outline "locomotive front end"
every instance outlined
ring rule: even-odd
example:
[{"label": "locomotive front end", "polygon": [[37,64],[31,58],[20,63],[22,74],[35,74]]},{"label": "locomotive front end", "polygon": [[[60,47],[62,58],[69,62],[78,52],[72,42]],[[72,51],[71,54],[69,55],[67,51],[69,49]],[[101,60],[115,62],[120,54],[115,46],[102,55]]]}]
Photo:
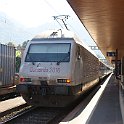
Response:
[{"label": "locomotive front end", "polygon": [[71,100],[73,98],[68,97],[71,93],[70,87],[72,79],[71,72],[72,74],[71,65],[72,67],[71,59],[71,55],[72,39],[59,38],[55,39],[56,38],[51,38],[49,39],[38,39],[32,40],[28,46],[23,59],[22,62],[20,70],[20,83],[21,84],[17,85],[17,89],[21,94],[27,103],[35,105],[46,106],[64,106],[68,104]]}]

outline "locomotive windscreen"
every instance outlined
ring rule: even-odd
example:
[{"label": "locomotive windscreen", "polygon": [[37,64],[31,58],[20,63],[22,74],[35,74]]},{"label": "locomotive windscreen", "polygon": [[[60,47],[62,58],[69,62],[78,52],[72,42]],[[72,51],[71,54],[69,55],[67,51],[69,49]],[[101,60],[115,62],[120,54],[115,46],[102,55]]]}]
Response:
[{"label": "locomotive windscreen", "polygon": [[28,62],[69,62],[70,60],[70,52],[71,44],[69,43],[39,43],[37,44],[31,44],[29,47],[26,57],[25,61]]}]

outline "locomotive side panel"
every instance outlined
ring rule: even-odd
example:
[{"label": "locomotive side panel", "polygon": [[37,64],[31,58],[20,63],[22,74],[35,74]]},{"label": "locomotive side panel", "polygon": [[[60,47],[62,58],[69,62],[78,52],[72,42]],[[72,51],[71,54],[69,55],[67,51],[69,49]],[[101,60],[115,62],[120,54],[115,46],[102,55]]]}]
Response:
[{"label": "locomotive side panel", "polygon": [[84,61],[83,60],[83,56],[84,56],[82,52],[83,52],[81,47],[77,44],[75,44],[75,49],[73,51],[74,56],[75,55],[74,59],[71,60],[74,61],[74,67],[73,65],[74,73],[74,77],[73,75],[74,79],[75,85],[79,85],[84,82],[83,81],[82,79],[84,74],[83,68],[84,64],[83,66]]},{"label": "locomotive side panel", "polygon": [[75,85],[72,89],[73,93],[71,94],[77,94],[81,93],[82,94],[86,91],[90,89],[95,85],[98,83],[99,79],[99,62],[98,58],[97,58],[90,52],[85,48],[82,46],[78,44],[76,44],[76,49],[72,52],[75,52],[75,59],[71,61],[74,61],[74,67],[73,65],[74,71],[74,79]]},{"label": "locomotive side panel", "polygon": [[81,47],[78,43],[77,45],[77,48],[75,54],[76,54],[75,61],[75,80],[76,84],[80,84],[82,83],[84,84],[94,80],[97,78],[99,78],[99,62],[98,58],[97,58],[91,53],[82,46]]},{"label": "locomotive side panel", "polygon": [[89,50],[84,49],[84,73],[85,71],[84,78],[84,83],[92,81],[96,79],[97,78],[99,78],[99,62],[98,58],[97,58],[88,51]]}]

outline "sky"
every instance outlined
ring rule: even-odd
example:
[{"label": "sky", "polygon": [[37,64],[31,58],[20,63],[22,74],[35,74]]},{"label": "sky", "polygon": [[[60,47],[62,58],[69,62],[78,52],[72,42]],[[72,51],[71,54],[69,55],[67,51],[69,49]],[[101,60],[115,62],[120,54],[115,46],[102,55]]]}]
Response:
[{"label": "sky", "polygon": [[[56,23],[52,16],[64,15],[68,15],[70,16],[68,20],[66,21],[67,25],[71,31],[75,32],[79,38],[89,46],[94,45],[92,46],[96,45],[93,40],[89,35],[88,33],[81,23],[76,15],[68,4],[66,0],[0,0],[0,12],[4,13],[6,15],[5,20],[5,24],[7,24],[6,19],[7,18],[9,18],[13,23],[17,25],[17,28],[20,24],[21,29],[22,27],[24,31],[29,32],[30,30],[30,35],[24,34],[23,33],[23,39],[19,38],[14,38],[18,35],[15,34],[15,30],[14,32],[9,31],[8,40],[6,33],[3,34],[2,43],[3,43],[10,40],[10,39],[14,41],[14,43],[19,44],[20,44],[25,41],[22,40],[29,40],[35,36],[36,34],[34,33],[40,33],[42,27],[46,26],[46,29],[44,27],[43,30],[49,30],[48,28],[51,28],[51,24],[52,26],[56,26]],[[2,24],[2,21],[5,19],[0,19],[0,23]],[[4,36],[7,39],[5,40],[4,41]],[[39,27],[41,27],[40,29],[39,31]],[[22,34],[22,33],[23,32],[19,33]],[[20,36],[21,38],[22,36],[22,35]],[[2,30],[1,32],[3,33]],[[9,36],[10,35],[12,36]]]},{"label": "sky", "polygon": [[27,27],[35,27],[40,25],[49,20],[52,16],[56,15],[60,15],[62,13],[66,14],[64,13],[72,14],[68,7],[66,0],[0,0],[0,11],[2,11],[4,12],[13,19]]}]

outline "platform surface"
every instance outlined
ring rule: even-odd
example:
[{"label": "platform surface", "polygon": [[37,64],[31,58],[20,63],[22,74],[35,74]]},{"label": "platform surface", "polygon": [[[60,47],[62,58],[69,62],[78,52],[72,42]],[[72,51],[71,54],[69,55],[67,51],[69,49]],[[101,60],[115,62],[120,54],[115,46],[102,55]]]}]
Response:
[{"label": "platform surface", "polygon": [[102,96],[99,101],[96,108],[93,113],[88,123],[89,124],[123,124],[121,111],[120,107],[119,94],[119,84],[117,80],[115,78],[113,74],[107,85],[102,95]]},{"label": "platform surface", "polygon": [[12,99],[11,99],[0,102],[0,113],[4,112],[5,111],[9,110],[13,108],[21,105],[26,103],[22,97],[17,97]]},{"label": "platform surface", "polygon": [[[112,74],[110,74],[108,78],[105,80],[103,84],[101,84],[98,90],[94,96],[92,98],[85,108],[83,107],[84,101],[83,101],[72,111],[58,124],[124,124],[122,118],[122,117],[124,118],[124,93],[123,91],[123,95],[120,89],[120,84],[118,80],[116,80],[114,75]],[[119,95],[120,93],[121,95]]]}]

